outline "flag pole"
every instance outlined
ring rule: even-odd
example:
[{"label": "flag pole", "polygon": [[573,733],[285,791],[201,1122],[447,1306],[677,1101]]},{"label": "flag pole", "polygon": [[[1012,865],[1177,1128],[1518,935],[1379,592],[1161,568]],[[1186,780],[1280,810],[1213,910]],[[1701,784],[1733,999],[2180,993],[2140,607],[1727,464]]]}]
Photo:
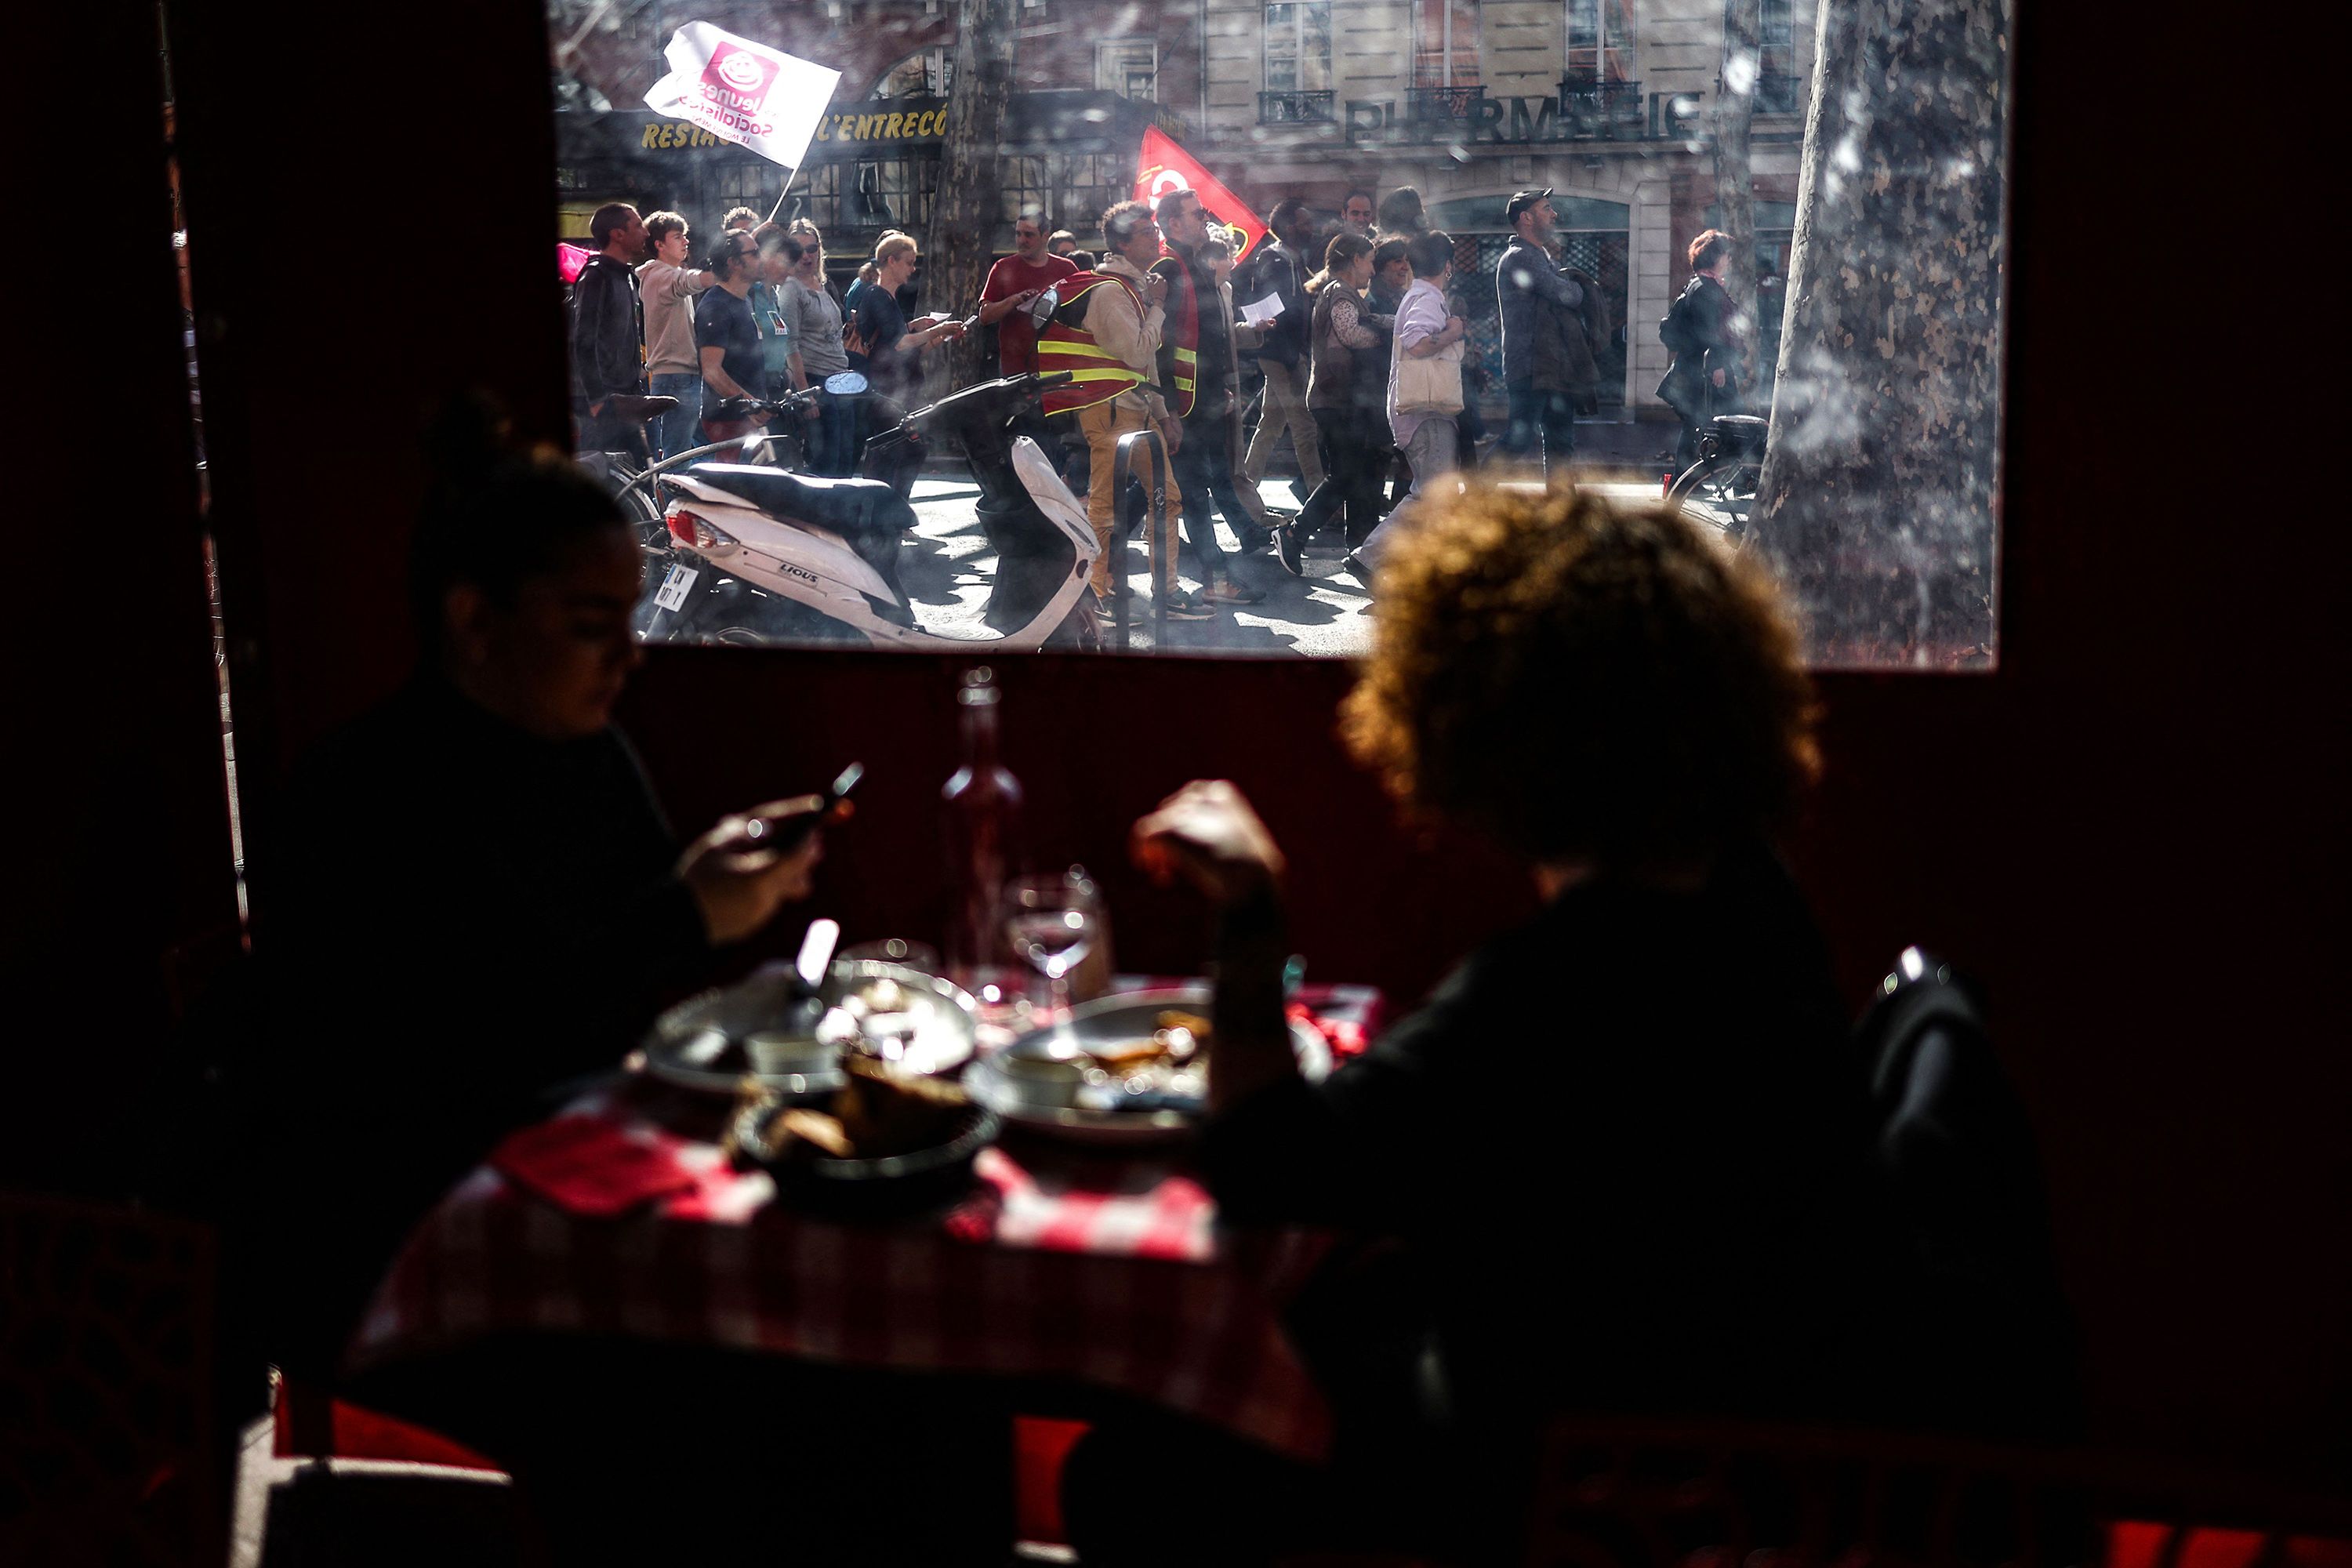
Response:
[{"label": "flag pole", "polygon": [[772,223],[776,221],[791,185],[797,175],[798,166],[794,165],[788,174],[783,186],[771,212],[768,222]]}]

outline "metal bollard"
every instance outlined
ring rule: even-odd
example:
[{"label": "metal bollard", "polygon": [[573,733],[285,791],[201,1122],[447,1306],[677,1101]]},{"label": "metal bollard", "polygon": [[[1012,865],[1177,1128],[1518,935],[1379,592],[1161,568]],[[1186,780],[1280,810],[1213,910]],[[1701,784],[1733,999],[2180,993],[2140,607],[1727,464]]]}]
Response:
[{"label": "metal bollard", "polygon": [[[1128,642],[1131,590],[1118,564],[1136,520],[1128,500],[1134,448],[1139,443],[1149,442],[1156,462],[1150,489],[1148,517],[1167,517],[1167,479],[1169,466],[1163,439],[1157,428],[1150,426],[1120,436],[1116,445],[1113,482],[1118,509],[1112,566],[1114,632],[1117,646],[1124,650]],[[1154,526],[1147,538],[1155,642],[1164,631],[1167,592],[1163,561],[1163,539],[1169,529]]]}]

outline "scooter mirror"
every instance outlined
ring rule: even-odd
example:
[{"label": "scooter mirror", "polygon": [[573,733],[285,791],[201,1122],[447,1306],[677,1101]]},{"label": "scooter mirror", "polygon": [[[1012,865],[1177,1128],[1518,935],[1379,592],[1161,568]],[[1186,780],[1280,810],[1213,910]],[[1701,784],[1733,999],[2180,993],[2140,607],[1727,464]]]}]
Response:
[{"label": "scooter mirror", "polygon": [[856,395],[866,392],[869,384],[866,374],[854,371],[845,371],[827,377],[824,383],[824,389],[832,395],[840,396]]},{"label": "scooter mirror", "polygon": [[1049,324],[1061,301],[1056,288],[1047,287],[1029,306],[1029,315],[1034,329],[1041,331]]}]

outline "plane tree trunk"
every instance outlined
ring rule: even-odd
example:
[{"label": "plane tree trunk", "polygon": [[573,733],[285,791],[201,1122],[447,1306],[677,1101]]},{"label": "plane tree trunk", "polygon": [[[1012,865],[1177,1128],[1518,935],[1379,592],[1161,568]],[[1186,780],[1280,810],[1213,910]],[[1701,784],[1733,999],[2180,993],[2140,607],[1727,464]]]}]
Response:
[{"label": "plane tree trunk", "polygon": [[1794,242],[1769,447],[1755,513],[1759,542],[1801,604],[1814,658],[1823,663],[1949,665],[1989,656],[1995,628],[1995,514],[2004,247],[2001,234],[2011,14],[2005,0],[1844,0],[1822,5],[1814,88],[1806,119]]},{"label": "plane tree trunk", "polygon": [[[925,308],[968,315],[974,310],[992,258],[991,252],[1001,205],[1002,161],[1012,82],[1012,38],[1019,0],[962,0],[937,188],[922,245]],[[986,334],[976,331],[959,342],[926,356],[926,399],[981,378]]]}]

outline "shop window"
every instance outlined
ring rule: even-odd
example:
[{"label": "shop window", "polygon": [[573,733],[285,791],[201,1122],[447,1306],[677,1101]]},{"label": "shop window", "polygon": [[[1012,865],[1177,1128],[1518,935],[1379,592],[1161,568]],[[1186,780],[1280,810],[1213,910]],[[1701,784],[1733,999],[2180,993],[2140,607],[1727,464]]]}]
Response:
[{"label": "shop window", "polygon": [[1150,39],[1117,39],[1097,44],[1096,53],[1096,88],[1107,91],[1140,102],[1157,101],[1157,42]]}]

